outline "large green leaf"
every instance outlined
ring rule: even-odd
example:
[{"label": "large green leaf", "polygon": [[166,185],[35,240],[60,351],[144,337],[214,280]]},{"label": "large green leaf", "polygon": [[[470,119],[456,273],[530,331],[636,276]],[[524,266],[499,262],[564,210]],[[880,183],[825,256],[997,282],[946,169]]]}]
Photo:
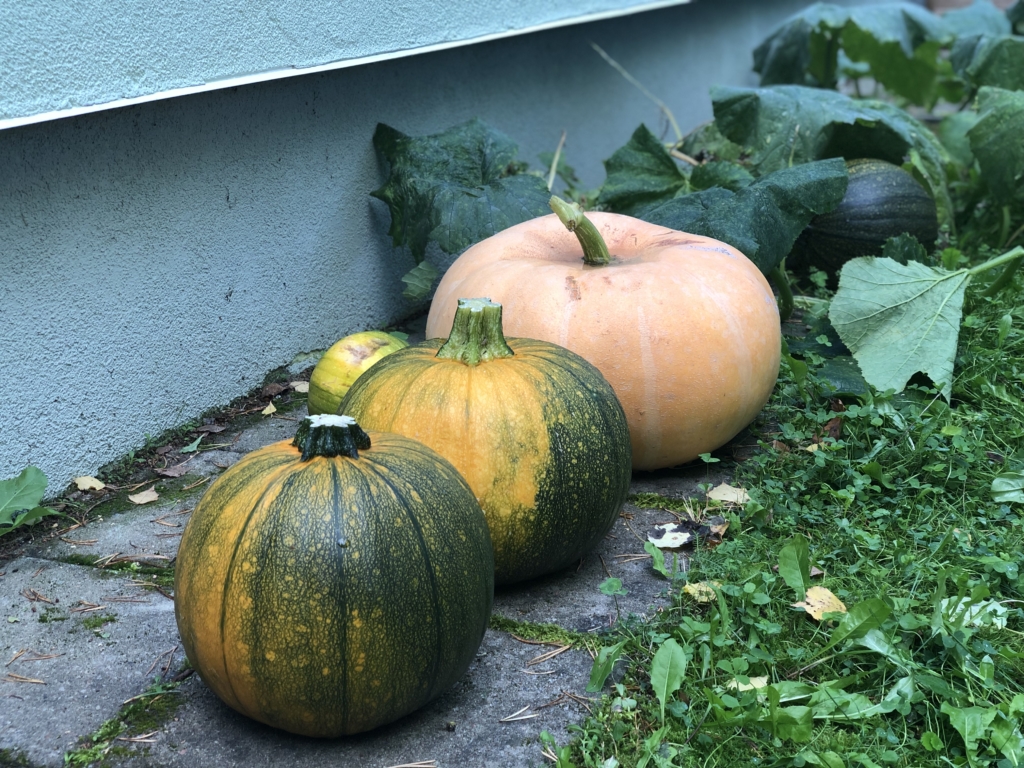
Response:
[{"label": "large green leaf", "polygon": [[607,176],[599,197],[599,202],[606,208],[614,212],[635,216],[673,197],[687,186],[687,179],[663,144],[645,125],[641,124],[634,132],[628,143],[619,149],[604,163]]},{"label": "large green leaf", "polygon": [[951,51],[950,62],[959,75],[977,86],[991,86],[1012,90],[1024,88],[1024,38],[1007,35],[1001,36],[981,35],[958,38]]},{"label": "large green leaf", "polygon": [[948,702],[943,702],[940,711],[948,717],[951,725],[962,736],[969,765],[973,766],[977,764],[979,741],[985,738],[987,730],[998,713],[995,708],[974,706],[961,708],[955,706]]},{"label": "large green leaf", "polygon": [[760,176],[797,164],[832,157],[882,159],[899,165],[916,150],[920,169],[939,209],[940,224],[948,221],[952,208],[947,189],[945,166],[948,156],[941,144],[929,129],[906,112],[890,104],[874,100],[857,100],[836,92],[798,86],[777,86],[768,88],[717,87],[712,89],[711,96],[718,129],[726,138],[748,149],[750,164]]},{"label": "large green leaf", "polygon": [[689,649],[685,649],[670,637],[660,646],[653,659],[650,674],[651,686],[660,704],[660,715],[662,724],[665,718],[665,707],[670,698],[679,688],[683,680],[691,653]]},{"label": "large green leaf", "polygon": [[971,148],[978,161],[982,176],[996,201],[1001,204],[1009,203],[1021,192],[1024,185],[1024,143],[1021,139],[1024,134],[1024,92],[985,87],[980,89],[978,97],[979,120],[967,133]]},{"label": "large green leaf", "polygon": [[831,4],[815,3],[786,20],[753,51],[754,71],[761,75],[760,84],[764,86],[778,84],[802,84],[825,87],[834,87],[837,69],[838,37],[850,14],[848,9]]},{"label": "large green leaf", "polygon": [[62,514],[51,508],[38,506],[45,492],[47,481],[45,474],[35,466],[29,466],[16,477],[0,482],[0,536],[24,525],[33,524],[43,517]]},{"label": "large green leaf", "polygon": [[937,85],[937,78],[943,67],[939,54],[941,44],[947,38],[946,28],[938,17],[919,6],[906,3],[888,3],[851,9],[849,22],[844,27],[841,39],[843,50],[852,60],[865,62],[870,66],[869,73],[889,91],[918,104],[929,104],[934,101]]},{"label": "large green leaf", "polygon": [[599,692],[603,687],[622,651],[626,644],[625,640],[611,646],[602,647],[594,661],[586,691],[593,693]]},{"label": "large green leaf", "polygon": [[912,374],[925,372],[948,399],[951,393],[953,363],[956,352],[965,289],[971,277],[967,270],[950,271],[930,267],[915,261],[902,264],[887,258],[860,257],[847,262],[841,270],[839,288],[830,306],[829,317],[834,327],[857,361],[866,380],[877,389],[903,391]]},{"label": "large green leaf", "polygon": [[938,54],[942,43],[948,36],[947,28],[939,18],[916,5],[905,3],[886,3],[851,9],[817,2],[790,18],[754,50],[754,70],[762,75],[760,85],[783,84],[801,84],[830,88],[836,85],[841,50],[849,60],[864,63],[867,73],[892,92],[920,104],[934,102],[938,76],[944,65]]},{"label": "large green leaf", "polygon": [[892,612],[889,607],[881,598],[869,598],[856,604],[848,610],[833,632],[826,647],[831,647],[847,639],[857,640],[871,630],[879,628]]},{"label": "large green leaf", "polygon": [[848,180],[844,163],[839,158],[796,166],[772,173],[735,192],[718,187],[677,197],[643,214],[645,220],[674,229],[715,238],[731,245],[741,251],[756,264],[763,273],[769,274],[789,252],[800,233],[815,215],[830,211],[837,206],[844,196]]},{"label": "large green leaf", "polygon": [[1024,472],[1018,471],[1000,473],[991,482],[991,494],[994,501],[1001,503],[1024,503]]},{"label": "large green leaf", "polygon": [[389,232],[396,246],[408,245],[417,263],[423,260],[428,242],[435,241],[445,253],[454,254],[510,226],[547,213],[550,194],[543,179],[520,172],[516,162],[517,144],[477,118],[438,134],[420,137],[410,137],[384,124],[378,124],[373,139],[374,146],[390,167],[387,183],[371,194],[389,205],[392,220]]},{"label": "large green leaf", "polygon": [[47,479],[44,473],[34,466],[27,466],[17,477],[6,480],[0,481],[0,524],[11,523],[16,512],[32,509],[38,505],[44,495],[47,484]]},{"label": "large green leaf", "polygon": [[950,10],[943,14],[942,21],[949,35],[957,39],[964,37],[979,35],[1006,35],[1012,33],[1012,24],[1007,15],[999,10],[990,2],[975,2],[968,6]]},{"label": "large green leaf", "polygon": [[402,295],[409,299],[416,301],[424,299],[430,294],[435,281],[440,274],[439,270],[428,261],[422,261],[401,278],[406,285]]},{"label": "large green leaf", "polygon": [[977,123],[978,113],[972,110],[965,110],[951,113],[942,118],[937,130],[938,137],[952,159],[965,168],[969,168],[973,164],[974,157],[967,133]]},{"label": "large green leaf", "polygon": [[1019,0],[1006,10],[1007,19],[1013,27],[1013,32],[1017,34],[1024,34],[1024,0]]},{"label": "large green leaf", "polygon": [[795,591],[798,600],[804,600],[806,591],[811,585],[809,551],[809,545],[807,539],[801,534],[797,534],[780,550],[779,555],[778,571],[784,582]]}]

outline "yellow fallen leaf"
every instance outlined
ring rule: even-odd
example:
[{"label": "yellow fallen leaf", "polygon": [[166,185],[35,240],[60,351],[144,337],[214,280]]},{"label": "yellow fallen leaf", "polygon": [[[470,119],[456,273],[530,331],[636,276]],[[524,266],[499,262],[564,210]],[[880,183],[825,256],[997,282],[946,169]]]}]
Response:
[{"label": "yellow fallen leaf", "polygon": [[709,491],[707,495],[709,499],[716,500],[728,503],[741,504],[745,504],[750,501],[750,497],[744,489],[731,486],[725,483],[723,483]]},{"label": "yellow fallen leaf", "polygon": [[79,490],[83,491],[92,490],[101,490],[106,487],[103,482],[94,477],[88,476],[82,476],[74,478],[74,482]]},{"label": "yellow fallen leaf", "polygon": [[155,490],[155,486],[154,486],[146,490],[136,494],[129,495],[128,498],[134,504],[140,505],[152,502],[158,500],[159,495]]},{"label": "yellow fallen leaf", "polygon": [[261,411],[262,415],[267,416],[274,414],[277,410],[273,403],[270,403],[266,408]]},{"label": "yellow fallen leaf", "polygon": [[824,614],[838,612],[847,613],[846,607],[828,588],[813,586],[806,590],[804,601],[794,603],[792,607],[801,607],[816,620],[821,621]]},{"label": "yellow fallen leaf", "polygon": [[309,381],[295,381],[290,383],[290,385],[293,390],[299,393],[309,393]]},{"label": "yellow fallen leaf", "polygon": [[693,597],[697,602],[706,603],[715,601],[717,597],[714,587],[721,587],[720,582],[697,582],[687,584],[683,587],[683,591]]}]

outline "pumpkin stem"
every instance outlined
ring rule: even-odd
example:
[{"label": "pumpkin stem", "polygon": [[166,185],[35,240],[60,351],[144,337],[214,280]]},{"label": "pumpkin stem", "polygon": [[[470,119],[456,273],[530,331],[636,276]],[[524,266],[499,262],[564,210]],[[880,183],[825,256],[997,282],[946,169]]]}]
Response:
[{"label": "pumpkin stem", "polygon": [[502,305],[487,298],[475,298],[473,299],[459,299],[452,330],[448,339],[438,351],[436,358],[456,360],[470,366],[496,359],[513,356],[513,352],[506,342],[502,330]]},{"label": "pumpkin stem", "polygon": [[301,460],[306,461],[318,456],[325,457],[345,456],[354,459],[359,458],[359,451],[370,448],[371,443],[368,435],[351,416],[327,414],[319,414],[302,419],[292,444],[301,451]]},{"label": "pumpkin stem", "polygon": [[549,205],[554,212],[569,231],[575,234],[583,250],[585,264],[592,266],[598,266],[610,264],[611,258],[606,243],[596,226],[585,216],[583,211],[577,203],[569,203],[556,196],[552,196],[549,201]]}]

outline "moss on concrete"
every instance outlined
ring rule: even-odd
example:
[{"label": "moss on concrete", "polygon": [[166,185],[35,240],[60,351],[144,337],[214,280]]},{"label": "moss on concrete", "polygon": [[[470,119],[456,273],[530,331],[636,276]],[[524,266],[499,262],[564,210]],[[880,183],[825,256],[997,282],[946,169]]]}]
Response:
[{"label": "moss on concrete", "polygon": [[489,623],[489,628],[510,634],[523,639],[546,643],[556,643],[564,645],[569,645],[575,648],[597,648],[599,643],[597,638],[590,634],[569,630],[556,624],[528,622],[511,619],[497,614],[492,614]]}]

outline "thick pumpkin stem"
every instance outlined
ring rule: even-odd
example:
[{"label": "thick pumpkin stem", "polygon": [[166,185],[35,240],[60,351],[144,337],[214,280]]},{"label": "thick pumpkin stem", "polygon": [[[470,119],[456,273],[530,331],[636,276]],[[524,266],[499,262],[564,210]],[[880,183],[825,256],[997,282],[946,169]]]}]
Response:
[{"label": "thick pumpkin stem", "polygon": [[301,460],[306,461],[318,456],[327,457],[344,456],[355,459],[359,457],[359,451],[370,448],[371,443],[368,435],[351,416],[326,414],[319,414],[303,419],[298,428],[293,443],[301,452]]},{"label": "thick pumpkin stem", "polygon": [[470,366],[496,359],[513,356],[513,352],[506,342],[502,330],[502,305],[485,298],[459,299],[452,330],[448,339],[438,351],[436,358],[456,360]]},{"label": "thick pumpkin stem", "polygon": [[593,223],[585,216],[583,211],[577,203],[569,203],[556,196],[552,196],[549,201],[549,205],[554,212],[569,231],[575,234],[583,250],[583,259],[586,264],[592,266],[598,266],[610,264],[611,259],[608,249],[603,237]]}]

